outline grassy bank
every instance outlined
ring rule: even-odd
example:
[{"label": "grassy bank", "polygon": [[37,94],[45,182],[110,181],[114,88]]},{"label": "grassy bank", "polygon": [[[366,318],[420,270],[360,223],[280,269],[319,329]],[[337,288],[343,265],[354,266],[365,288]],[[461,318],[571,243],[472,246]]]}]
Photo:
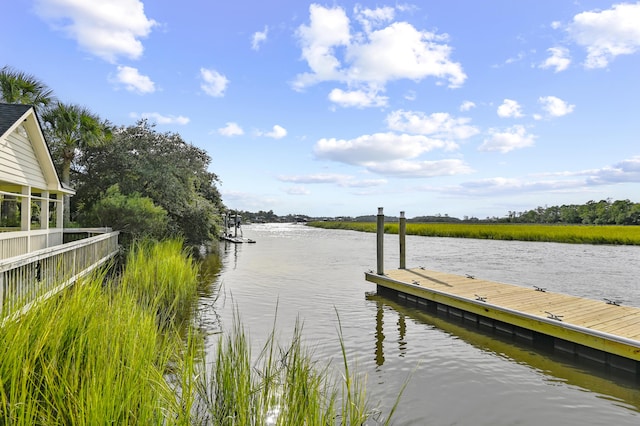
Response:
[{"label": "grassy bank", "polygon": [[[406,229],[407,235],[466,238],[510,240],[569,243],[594,244],[640,245],[640,226],[603,226],[569,225],[508,224],[483,224],[445,223],[407,223]],[[376,223],[370,222],[336,222],[332,221],[322,222],[309,222],[309,226],[330,229],[343,229],[367,232],[376,232]],[[398,223],[385,223],[385,233],[398,233]]]},{"label": "grassy bank", "polygon": [[345,360],[342,380],[335,382],[327,366],[317,365],[301,343],[299,327],[289,344],[281,345],[272,337],[262,351],[257,363],[252,362],[251,349],[237,315],[232,328],[221,335],[214,364],[206,365],[203,357],[204,339],[194,326],[192,316],[197,295],[198,266],[183,250],[179,241],[167,241],[162,243],[137,245],[130,251],[125,269],[119,277],[110,280],[103,275],[94,275],[58,297],[49,299],[33,308],[17,320],[8,320],[0,330],[0,424],[23,425],[73,424],[78,425],[111,424],[142,425],[261,425],[322,424],[361,425],[374,414],[366,402],[364,386],[349,370]]}]

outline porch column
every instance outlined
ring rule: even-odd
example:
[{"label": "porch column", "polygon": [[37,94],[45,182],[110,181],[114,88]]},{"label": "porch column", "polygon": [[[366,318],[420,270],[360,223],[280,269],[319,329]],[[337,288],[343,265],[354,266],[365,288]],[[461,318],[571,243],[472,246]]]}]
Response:
[{"label": "porch column", "polygon": [[49,191],[42,191],[41,196],[44,200],[41,200],[41,213],[40,222],[41,229],[49,229]]},{"label": "porch column", "polygon": [[27,186],[22,186],[22,190],[21,207],[21,231],[30,231],[31,215],[31,187]]}]

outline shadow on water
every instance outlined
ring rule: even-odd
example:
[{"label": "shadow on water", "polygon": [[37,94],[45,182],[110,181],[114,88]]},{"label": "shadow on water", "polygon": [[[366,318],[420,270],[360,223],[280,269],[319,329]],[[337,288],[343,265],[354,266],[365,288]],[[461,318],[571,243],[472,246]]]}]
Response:
[{"label": "shadow on water", "polygon": [[[450,317],[444,318],[419,309],[400,304],[373,292],[366,295],[367,300],[374,303],[376,307],[375,322],[375,361],[379,368],[385,364],[385,351],[395,347],[393,356],[403,357],[406,353],[409,342],[406,335],[407,320],[434,327],[450,335],[458,338],[478,349],[529,367],[543,374],[549,382],[562,382],[598,394],[601,398],[618,401],[635,411],[640,413],[640,379],[635,377],[612,372],[602,367],[576,361],[555,353],[532,347],[518,341],[476,328]],[[385,313],[392,313],[398,316],[398,320],[385,330]],[[386,339],[391,340],[393,347],[384,343]],[[397,334],[397,338],[391,339],[391,336]]]}]

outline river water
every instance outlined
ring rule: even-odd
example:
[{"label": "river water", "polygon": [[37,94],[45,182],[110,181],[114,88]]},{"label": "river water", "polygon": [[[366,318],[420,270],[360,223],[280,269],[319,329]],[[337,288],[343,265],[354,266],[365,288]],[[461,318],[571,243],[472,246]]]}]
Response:
[{"label": "river water", "polygon": [[[375,294],[375,285],[364,280],[364,271],[376,270],[376,234],[350,231],[317,229],[298,224],[256,224],[243,226],[243,236],[255,240],[256,244],[221,243],[220,252],[222,267],[212,283],[211,293],[201,299],[201,319],[212,334],[208,347],[213,350],[216,332],[230,329],[236,306],[256,355],[275,326],[277,334],[284,343],[290,341],[296,321],[302,321],[305,346],[311,348],[316,358],[341,370],[341,356],[338,330],[340,323],[350,365],[366,377],[367,394],[372,404],[387,413],[392,407],[403,384],[407,383],[392,424],[402,425],[640,425],[640,382],[541,352],[522,344],[501,339],[410,307],[403,306]],[[420,267],[530,287],[534,285],[552,291],[601,300],[605,298],[621,300],[625,304],[640,307],[640,246],[600,246],[407,236],[407,267]],[[385,269],[398,269],[398,235],[385,235]]]}]

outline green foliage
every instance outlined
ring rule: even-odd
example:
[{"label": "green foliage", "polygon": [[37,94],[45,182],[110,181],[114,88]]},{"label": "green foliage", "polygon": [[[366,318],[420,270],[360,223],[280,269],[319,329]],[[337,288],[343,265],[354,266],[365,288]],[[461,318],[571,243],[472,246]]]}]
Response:
[{"label": "green foliage", "polygon": [[192,315],[193,304],[197,297],[198,274],[199,268],[193,260],[183,249],[182,240],[164,240],[160,242],[137,241],[128,252],[126,266],[121,276],[119,286],[122,291],[132,295],[143,306],[156,311],[160,325],[181,323]]},{"label": "green foliage", "polygon": [[8,103],[14,103],[32,105],[39,111],[43,108],[47,107],[54,99],[53,91],[38,79],[31,75],[7,66],[3,66],[0,70],[0,101]]},{"label": "green foliage", "polygon": [[510,212],[507,218],[500,220],[502,221],[516,223],[559,223],[576,224],[599,225],[640,225],[640,203],[634,203],[627,199],[612,201],[608,199],[596,202],[592,200],[582,205],[568,205],[545,207],[538,207],[535,209],[523,212]]},{"label": "green foliage", "polygon": [[173,411],[175,396],[163,377],[165,368],[181,342],[176,336],[169,338],[169,334],[160,335],[154,316],[124,294],[113,294],[103,287],[103,278],[98,276],[83,282],[59,298],[51,299],[30,310],[18,320],[7,322],[0,330],[0,423],[22,425],[81,424],[163,424],[165,416]]},{"label": "green foliage", "polygon": [[104,196],[78,219],[82,226],[91,227],[109,226],[121,232],[120,243],[127,246],[133,241],[146,238],[161,239],[167,232],[167,214],[163,208],[155,205],[149,197],[143,197],[136,193],[125,195],[121,193],[117,183],[108,188]]},{"label": "green foliage", "polygon": [[144,119],[135,125],[116,129],[110,142],[100,146],[86,147],[78,161],[79,168],[74,175],[77,191],[73,201],[79,210],[90,210],[110,186],[118,184],[121,192],[126,195],[136,193],[149,198],[167,212],[169,234],[184,238],[186,243],[196,245],[210,240],[218,234],[220,213],[224,208],[216,185],[218,177],[207,170],[211,160],[205,151],[187,143],[176,133],[159,133]]}]

